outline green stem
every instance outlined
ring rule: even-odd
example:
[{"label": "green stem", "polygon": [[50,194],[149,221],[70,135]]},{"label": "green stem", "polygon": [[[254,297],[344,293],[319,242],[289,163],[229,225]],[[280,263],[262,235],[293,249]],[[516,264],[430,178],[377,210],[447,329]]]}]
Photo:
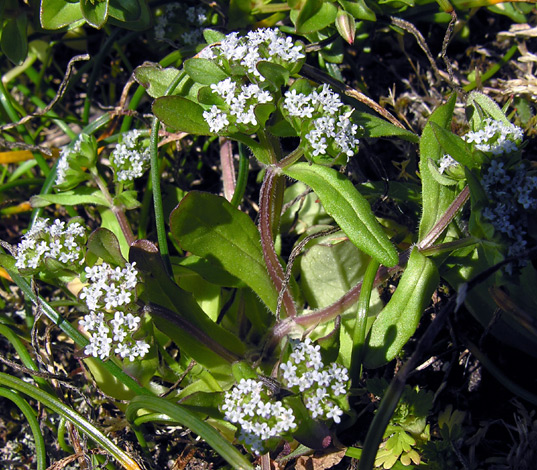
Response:
[{"label": "green stem", "polygon": [[239,165],[236,184],[233,196],[230,202],[233,207],[237,208],[242,200],[244,195],[247,183],[249,167],[249,160],[244,144],[238,142],[239,156]]},{"label": "green stem", "polygon": [[74,449],[66,442],[65,438],[66,430],[67,432],[66,426],[67,420],[63,417],[61,417],[59,422],[57,434],[57,438],[60,448],[65,452],[69,453],[73,453]]},{"label": "green stem", "polygon": [[361,376],[362,364],[367,326],[367,321],[371,296],[374,286],[378,269],[379,269],[380,263],[372,258],[368,265],[362,282],[362,286],[357,306],[357,315],[355,321],[353,333],[353,348],[351,360],[350,373],[351,377],[354,382],[358,382]]},{"label": "green stem", "polygon": [[[162,200],[162,196],[160,182],[160,178],[161,174],[159,170],[158,149],[158,136],[160,125],[158,118],[153,118],[150,139],[150,146],[151,168],[150,172],[153,195],[154,208],[155,212],[155,221],[157,232],[157,238],[159,245],[159,250],[165,264],[168,275],[172,276],[172,269],[167,240],[167,236],[165,222]],[[172,81],[164,94],[165,97],[172,93],[187,73],[182,70]]]},{"label": "green stem", "polygon": [[417,367],[425,354],[431,347],[435,338],[443,327],[446,320],[456,306],[455,297],[452,297],[445,306],[441,309],[420,339],[413,354],[399,370],[392,380],[381,402],[378,410],[367,433],[363,448],[363,453],[360,460],[358,470],[369,470],[373,469],[376,455],[386,429],[404,390],[408,377]]},{"label": "green stem", "polygon": [[172,270],[167,238],[160,183],[160,177],[158,153],[158,134],[160,126],[159,120],[155,117],[152,122],[150,141],[150,147],[151,167],[150,172],[153,198],[153,202],[155,214],[155,222],[160,253],[164,262],[168,275],[172,276]]},{"label": "green stem", "polygon": [[296,149],[280,161],[276,166],[281,169],[283,169],[283,170],[287,168],[298,161],[304,154],[304,152],[303,148],[299,147]]}]

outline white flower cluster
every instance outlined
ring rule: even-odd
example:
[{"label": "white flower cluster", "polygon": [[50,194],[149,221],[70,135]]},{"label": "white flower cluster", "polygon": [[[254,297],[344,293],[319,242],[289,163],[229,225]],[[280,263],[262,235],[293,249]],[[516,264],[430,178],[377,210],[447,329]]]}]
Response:
[{"label": "white flower cluster", "polygon": [[[201,27],[207,20],[206,9],[201,6],[191,6],[186,9],[186,19],[188,23],[188,27],[186,31],[182,32],[181,37],[185,45],[194,45],[199,43],[203,36]],[[162,15],[157,18],[154,31],[155,38],[160,41],[165,40],[166,34],[174,22],[181,22],[185,17],[184,3],[173,3],[165,6]]]},{"label": "white flower cluster", "polygon": [[225,393],[224,402],[221,408],[225,415],[225,419],[240,427],[241,432],[238,439],[248,447],[253,452],[258,455],[264,452],[265,448],[264,443],[270,439],[279,436],[297,427],[292,409],[285,407],[281,401],[274,401],[265,388],[263,382],[251,379],[243,379],[229,391]]},{"label": "white flower cluster", "polygon": [[294,341],[293,350],[289,357],[288,361],[280,365],[280,372],[282,380],[282,385],[296,393],[302,393],[305,406],[310,411],[312,418],[331,419],[336,423],[340,422],[343,411],[336,403],[337,398],[346,396],[349,379],[348,372],[346,368],[334,362],[326,368],[323,362],[320,351],[320,346],[314,345],[308,337],[304,342]]},{"label": "white flower cluster", "polygon": [[[489,206],[483,209],[482,213],[485,219],[489,221],[497,231],[501,233],[508,241],[507,257],[519,257],[518,266],[524,266],[527,262],[521,255],[526,250],[527,240],[527,231],[531,214],[528,212],[537,210],[537,176],[529,175],[525,167],[524,163],[520,162],[510,168],[506,168],[505,163],[499,160],[492,160],[489,165],[482,169],[482,178],[481,183],[489,199]],[[507,265],[507,272],[511,273],[513,266]]]},{"label": "white flower cluster", "polygon": [[256,68],[257,63],[261,61],[269,61],[288,68],[294,66],[296,62],[305,57],[302,45],[295,45],[290,37],[283,35],[279,30],[266,28],[248,32],[246,36],[239,37],[237,32],[229,34],[218,44],[205,48],[198,57],[214,60],[222,66],[225,60],[231,68],[241,66],[245,68],[251,79],[263,82],[265,79]]},{"label": "white flower cluster", "polygon": [[49,258],[57,261],[70,267],[74,267],[83,263],[84,253],[82,248],[85,243],[86,229],[78,223],[67,224],[57,219],[50,224],[48,219],[37,218],[30,230],[24,235],[16,250],[16,267],[19,269],[36,269],[45,259]]},{"label": "white flower cluster", "polygon": [[459,165],[459,163],[448,154],[444,154],[440,159],[438,162],[439,163],[438,168],[439,173],[442,174],[449,168],[454,167]]},{"label": "white flower cluster", "polygon": [[117,267],[113,268],[107,263],[103,262],[102,264],[85,268],[86,278],[89,284],[82,289],[79,297],[85,301],[89,311],[79,323],[91,335],[90,342],[85,348],[84,352],[89,356],[98,357],[105,360],[112,353],[112,349],[115,344],[114,353],[118,354],[123,358],[128,357],[131,361],[138,357],[143,358],[149,350],[149,345],[143,340],[133,340],[132,335],[139,327],[141,320],[140,316],[134,315],[130,312],[135,310],[136,288],[138,281],[138,271],[135,267],[135,263],[127,263],[124,268]]},{"label": "white flower cluster", "polygon": [[263,90],[256,84],[242,84],[230,78],[228,78],[218,83],[211,85],[211,90],[225,101],[227,109],[221,109],[215,105],[208,111],[204,111],[203,115],[210,128],[211,132],[216,133],[226,129],[231,124],[239,124],[256,126],[258,124],[255,112],[255,107],[259,104],[269,103],[274,100],[272,95],[268,90]]},{"label": "white flower cluster", "polygon": [[149,148],[143,148],[139,140],[142,135],[142,131],[138,130],[130,130],[122,136],[122,143],[118,143],[110,158],[110,162],[115,171],[116,178],[118,182],[131,181],[142,176],[149,167],[150,161],[150,153]]},{"label": "white flower cluster", "polygon": [[344,105],[338,95],[332,91],[329,85],[325,84],[318,90],[307,95],[291,90],[286,92],[283,104],[283,108],[288,112],[289,116],[310,120],[306,124],[310,130],[305,137],[312,151],[312,156],[326,155],[332,142],[336,150],[345,154],[349,157],[354,156],[360,140],[356,137],[359,128],[349,120],[354,108]]},{"label": "white flower cluster", "polygon": [[484,120],[485,124],[484,128],[475,132],[471,131],[462,137],[466,142],[475,144],[475,148],[484,152],[490,152],[494,155],[508,154],[518,150],[517,143],[523,141],[523,132],[521,128],[512,124],[507,124],[503,122],[488,118]]},{"label": "white flower cluster", "polygon": [[69,168],[69,164],[68,157],[72,154],[78,154],[81,150],[81,145],[82,141],[79,137],[72,145],[63,146],[60,152],[60,155],[57,166],[55,185],[59,185],[63,184],[66,180],[66,175]]}]

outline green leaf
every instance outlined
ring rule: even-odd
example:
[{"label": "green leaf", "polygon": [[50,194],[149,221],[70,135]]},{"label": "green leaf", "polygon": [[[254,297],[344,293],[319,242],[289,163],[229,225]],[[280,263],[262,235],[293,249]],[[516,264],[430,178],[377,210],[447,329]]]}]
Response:
[{"label": "green leaf", "polygon": [[355,245],[349,241],[341,241],[341,232],[329,238],[323,237],[320,242],[312,246],[307,245],[307,251],[299,258],[300,274],[300,283],[309,306],[316,309],[328,306],[337,300],[361,280],[367,267],[370,257],[357,249]]},{"label": "green leaf", "polygon": [[[88,379],[91,377],[102,392],[118,400],[130,400],[137,394],[124,384],[119,377],[115,377],[112,373],[103,366],[103,362],[92,357],[84,358],[84,364],[91,375]],[[89,375],[87,371],[85,375]]]},{"label": "green leaf", "polygon": [[74,3],[66,0],[41,0],[40,11],[40,20],[42,28],[53,30],[59,29],[76,22],[84,19],[79,2]]},{"label": "green leaf", "polygon": [[392,297],[386,306],[377,317],[371,329],[369,341],[364,360],[364,365],[369,368],[379,367],[394,359],[414,333],[417,327],[422,314],[439,282],[439,276],[434,263],[414,248],[409,259],[408,264]]},{"label": "green leaf", "polygon": [[87,187],[80,187],[75,190],[71,190],[56,194],[47,194],[32,196],[30,200],[33,208],[44,207],[53,204],[57,204],[66,206],[83,205],[87,204],[98,205],[109,207],[111,206],[110,201],[108,201],[99,189]]},{"label": "green leaf", "polygon": [[240,279],[253,290],[273,312],[276,308],[277,294],[264,263],[259,233],[256,226],[248,216],[235,208],[224,198],[207,193],[192,191],[186,196],[172,213],[170,217],[170,228],[173,236],[177,238],[182,248],[206,259],[217,267],[222,268],[234,276]]},{"label": "green leaf", "polygon": [[214,61],[203,58],[192,58],[184,61],[184,68],[188,75],[195,81],[203,85],[209,85],[217,83],[229,77]]},{"label": "green leaf", "polygon": [[3,253],[0,253],[0,266],[8,270],[17,270],[16,265],[15,267],[16,260],[14,257]]},{"label": "green leaf", "polygon": [[511,125],[504,112],[500,108],[497,103],[487,96],[479,92],[471,92],[468,96],[467,103],[469,118],[469,122],[473,131],[475,131],[483,128],[483,120],[488,117],[501,122],[507,125]]},{"label": "green leaf", "polygon": [[274,85],[274,91],[279,91],[282,86],[286,85],[289,79],[289,72],[287,69],[280,65],[265,61],[261,61],[257,63],[256,67],[260,74],[268,80]]},{"label": "green leaf", "polygon": [[98,29],[99,29],[106,23],[108,16],[109,4],[109,0],[100,1],[92,2],[88,0],[80,0],[80,7],[83,15],[88,24]]},{"label": "green leaf", "polygon": [[275,105],[272,103],[262,103],[255,106],[254,111],[258,124],[261,129],[264,129],[267,121],[275,110]]},{"label": "green leaf", "polygon": [[244,361],[238,361],[232,364],[232,372],[235,379],[237,383],[244,379],[251,379],[258,380],[258,375],[249,363]]},{"label": "green leaf", "polygon": [[395,266],[398,262],[397,252],[375,217],[367,200],[363,197],[346,177],[334,169],[315,164],[303,163],[297,163],[282,171],[288,176],[303,182],[310,186],[319,197],[327,213],[331,215],[352,242],[360,249],[386,266]]},{"label": "green leaf", "polygon": [[92,261],[96,261],[96,258],[100,258],[104,261],[114,266],[124,266],[126,262],[125,258],[122,255],[118,239],[113,232],[105,228],[100,227],[90,234],[87,245],[88,251],[86,255],[86,262],[91,264],[89,257],[93,256],[95,259]]},{"label": "green leaf", "polygon": [[283,399],[284,404],[291,407],[299,425],[298,429],[293,432],[293,436],[297,441],[311,449],[323,450],[331,444],[331,439],[330,432],[326,424],[318,421],[311,418],[310,412],[306,408],[300,396],[288,396]]},{"label": "green leaf", "polygon": [[167,68],[163,69],[160,65],[155,64],[153,65],[142,65],[136,68],[134,72],[134,77],[137,82],[145,88],[148,95],[154,98],[165,96],[167,89],[180,72],[180,71],[174,68]]},{"label": "green leaf", "polygon": [[203,34],[204,38],[207,43],[207,44],[211,44],[222,41],[225,37],[225,36],[226,35],[219,31],[212,29],[208,28],[203,30]]},{"label": "green leaf", "polygon": [[448,101],[434,111],[430,117],[428,122],[423,131],[420,141],[420,157],[419,168],[422,181],[422,216],[419,227],[419,241],[424,238],[440,219],[446,210],[455,198],[457,193],[457,188],[445,186],[436,181],[429,169],[429,158],[437,163],[444,154],[444,152],[434,133],[431,123],[434,123],[445,129],[449,129],[451,124],[456,98],[456,94],[452,94]]},{"label": "green leaf", "polygon": [[109,0],[110,3],[109,8],[109,12],[110,16],[122,22],[134,22],[140,19],[142,12],[142,6],[145,2],[145,0]]},{"label": "green leaf", "polygon": [[441,173],[436,165],[432,159],[428,159],[428,169],[431,175],[434,179],[437,182],[441,185],[448,186],[452,186],[458,183],[458,180],[450,177],[445,174]]},{"label": "green leaf", "polygon": [[166,96],[157,99],[153,105],[153,112],[164,124],[175,129],[175,130],[197,135],[211,135],[208,125],[203,116],[204,109],[198,104],[185,98],[178,96]]},{"label": "green leaf", "polygon": [[364,129],[364,137],[374,138],[385,137],[399,137],[410,142],[418,142],[419,136],[408,130],[399,127],[379,117],[363,111],[357,111],[353,113],[353,121]]},{"label": "green leaf", "polygon": [[208,261],[195,255],[191,255],[181,259],[179,263],[179,266],[185,267],[195,272],[204,279],[214,284],[227,287],[243,287],[244,285],[240,280],[223,269],[220,269],[212,264]]},{"label": "green leaf", "polygon": [[141,206],[141,203],[137,200],[138,193],[134,190],[127,190],[129,191],[124,191],[119,194],[113,198],[113,202],[115,206],[123,206],[127,210],[132,210],[137,208]]},{"label": "green leaf", "polygon": [[349,1],[347,0],[338,0],[339,4],[348,12],[354,16],[354,18],[359,20],[376,21],[376,16],[374,11],[369,8],[364,0]]},{"label": "green leaf", "polygon": [[337,15],[337,7],[332,3],[321,0],[307,0],[297,16],[294,15],[295,11],[291,11],[291,19],[294,21],[297,34],[304,34],[316,32],[334,23]]},{"label": "green leaf", "polygon": [[15,18],[8,18],[5,22],[3,27],[0,32],[1,36],[0,44],[2,51],[12,63],[19,65],[23,63],[28,53],[27,28],[27,18],[26,14],[22,13]]},{"label": "green leaf", "polygon": [[198,91],[197,99],[198,103],[208,106],[216,105],[219,106],[225,106],[225,100],[220,97],[217,93],[213,93],[213,90],[208,86],[203,86]]},{"label": "green leaf", "polygon": [[434,122],[430,122],[430,125],[436,138],[442,149],[460,164],[471,169],[473,168],[480,167],[482,161],[477,161],[473,157],[471,149],[467,143],[460,137],[445,129]]},{"label": "green leaf", "polygon": [[109,21],[110,23],[130,30],[141,31],[148,29],[152,23],[152,14],[145,0],[110,0],[109,13]]}]

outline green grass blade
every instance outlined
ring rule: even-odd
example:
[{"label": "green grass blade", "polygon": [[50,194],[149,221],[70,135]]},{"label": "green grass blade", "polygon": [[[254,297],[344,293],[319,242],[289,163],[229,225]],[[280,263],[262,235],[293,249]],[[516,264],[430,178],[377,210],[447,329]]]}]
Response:
[{"label": "green grass blade", "polygon": [[43,435],[38,422],[36,418],[36,414],[30,405],[21,396],[6,388],[0,386],[0,395],[10,400],[19,408],[26,418],[27,420],[34,438],[37,470],[46,470],[46,450]]},{"label": "green grass blade", "polygon": [[165,399],[157,397],[138,396],[133,399],[126,412],[126,418],[132,423],[136,417],[136,414],[140,409],[149,410],[164,414],[168,416],[200,436],[221,456],[235,469],[249,469],[254,470],[252,464],[234,447],[216,431],[213,427],[201,420],[188,410]]},{"label": "green grass blade", "polygon": [[76,427],[109,453],[127,470],[141,470],[139,465],[126,453],[118,447],[90,422],[73,410],[51,395],[28,383],[4,373],[0,373],[0,384],[24,394],[38,401],[51,410],[68,420]]}]

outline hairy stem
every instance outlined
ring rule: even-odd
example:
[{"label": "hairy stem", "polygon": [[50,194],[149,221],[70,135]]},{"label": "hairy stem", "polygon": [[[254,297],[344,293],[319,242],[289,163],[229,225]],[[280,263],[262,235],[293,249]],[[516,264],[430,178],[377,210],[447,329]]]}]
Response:
[{"label": "hairy stem", "polygon": [[[274,245],[272,228],[274,217],[274,209],[276,197],[276,193],[278,186],[277,182],[279,177],[271,168],[267,169],[260,193],[259,228],[264,259],[269,274],[275,286],[278,291],[282,290],[284,277],[284,272],[277,255]],[[286,288],[283,299],[283,303],[288,317],[296,317],[296,308],[292,297],[288,289]]]}]

